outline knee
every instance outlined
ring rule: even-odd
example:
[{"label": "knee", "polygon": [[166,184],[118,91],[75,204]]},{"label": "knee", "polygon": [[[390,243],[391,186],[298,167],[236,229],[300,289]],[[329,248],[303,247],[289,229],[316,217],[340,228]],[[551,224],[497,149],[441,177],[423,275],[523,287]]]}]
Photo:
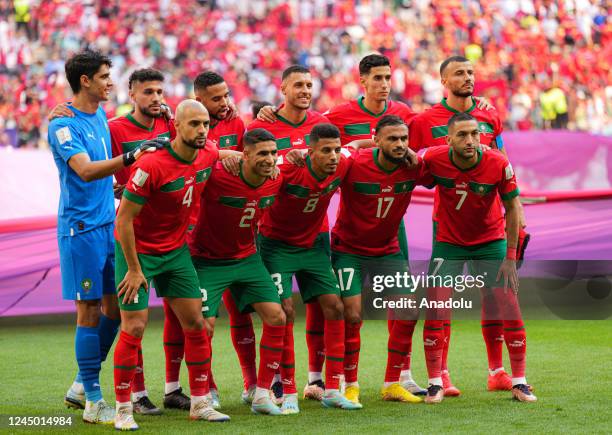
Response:
[{"label": "knee", "polygon": [[287,317],[284,312],[279,305],[278,309],[275,310],[267,315],[265,321],[269,324],[273,326],[281,326],[285,325],[287,321]]},{"label": "knee", "polygon": [[115,320],[120,320],[120,311],[116,295],[106,295],[102,301],[102,313],[110,319]]},{"label": "knee", "polygon": [[345,314],[344,305],[339,297],[337,300],[321,306],[325,319],[332,320],[340,320],[344,318]]},{"label": "knee", "polygon": [[347,309],[345,306],[344,312],[344,316],[345,322],[350,323],[359,323],[362,321],[361,314],[359,311],[351,309]]},{"label": "knee", "polygon": [[143,337],[147,322],[145,320],[137,319],[131,319],[127,322],[123,322],[121,327],[123,331],[132,336],[137,338],[141,338]]},{"label": "knee", "polygon": [[77,325],[85,327],[97,327],[99,322],[100,314],[100,304],[99,299],[95,301],[81,301],[77,302]]},{"label": "knee", "polygon": [[295,311],[292,303],[285,303],[283,300],[282,309],[283,313],[284,311],[285,317],[285,322],[288,323],[293,323],[295,318]]},{"label": "knee", "polygon": [[201,314],[198,316],[194,316],[184,319],[183,329],[200,331],[203,330],[211,331],[212,329],[211,325],[205,321]]}]

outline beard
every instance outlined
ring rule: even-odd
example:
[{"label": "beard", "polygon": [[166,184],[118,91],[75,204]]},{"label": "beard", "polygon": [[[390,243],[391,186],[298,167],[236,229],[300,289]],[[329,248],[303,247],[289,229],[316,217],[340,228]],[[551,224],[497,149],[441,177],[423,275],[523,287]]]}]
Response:
[{"label": "beard", "polygon": [[407,150],[405,150],[404,155],[400,158],[401,157],[396,157],[388,153],[383,149],[381,148],[384,157],[389,161],[395,164],[401,164],[405,162],[407,154]]},{"label": "beard", "polygon": [[194,138],[193,140],[189,140],[183,139],[183,143],[189,147],[193,149],[204,149],[206,145],[206,141],[205,139],[202,145],[199,145],[198,140],[198,138]]},{"label": "beard", "polygon": [[158,118],[162,116],[162,112],[160,109],[159,113],[156,114],[149,111],[148,107],[139,107],[140,112],[145,115],[151,118]]},{"label": "beard", "polygon": [[473,90],[471,91],[464,91],[459,90],[455,91],[452,91],[452,94],[457,97],[465,98],[469,97],[473,95]]}]

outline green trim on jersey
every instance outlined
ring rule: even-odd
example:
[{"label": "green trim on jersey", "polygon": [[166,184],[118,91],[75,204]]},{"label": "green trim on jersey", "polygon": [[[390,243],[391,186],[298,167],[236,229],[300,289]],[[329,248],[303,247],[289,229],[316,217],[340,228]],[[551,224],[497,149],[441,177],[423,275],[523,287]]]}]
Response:
[{"label": "green trim on jersey", "polygon": [[309,194],[310,190],[309,188],[304,186],[293,184],[287,184],[285,188],[285,191],[289,194],[296,197],[301,198],[307,198]]},{"label": "green trim on jersey", "polygon": [[254,185],[247,181],[243,173],[243,169],[242,160],[240,163],[240,170],[239,175],[241,180],[249,187],[255,189],[259,187],[265,183],[265,181],[258,185]]},{"label": "green trim on jersey", "polygon": [[512,191],[501,195],[502,200],[506,200],[504,201],[510,200],[518,196],[519,196],[520,192],[519,188],[517,188]]},{"label": "green trim on jersey", "polygon": [[359,135],[370,134],[371,130],[370,129],[370,124],[368,123],[359,123],[355,124],[348,124],[344,126],[344,128],[345,134],[350,135]]},{"label": "green trim on jersey", "polygon": [[436,126],[430,128],[433,139],[437,139],[442,137],[446,137],[448,134],[448,129],[447,125],[440,125],[442,126]]},{"label": "green trim on jersey", "polygon": [[365,96],[360,96],[357,100],[359,107],[365,112],[370,115],[375,117],[379,117],[383,115],[387,111],[388,107],[388,104],[386,100],[385,102],[385,106],[384,108],[380,113],[376,114],[367,109],[363,103],[363,101],[365,98]]},{"label": "green trim on jersey", "polygon": [[222,205],[228,206],[230,207],[243,209],[245,206],[248,198],[242,197],[220,196],[219,201]]},{"label": "green trim on jersey", "polygon": [[212,167],[208,167],[208,168],[203,169],[196,172],[196,184],[202,183],[208,179],[212,171]]},{"label": "green trim on jersey", "polygon": [[197,158],[197,153],[196,156],[190,161],[186,160],[181,157],[173,150],[171,145],[170,144],[166,146],[166,147],[171,155],[180,162],[186,164],[191,165]]},{"label": "green trim on jersey", "polygon": [[481,183],[480,183],[473,181],[469,181],[469,189],[473,192],[480,195],[485,195],[490,193],[495,190],[495,184]]},{"label": "green trim on jersey", "polygon": [[357,182],[353,182],[353,187],[355,192],[365,194],[380,194],[381,190],[381,186],[380,183]]},{"label": "green trim on jersey", "polygon": [[138,127],[149,132],[152,132],[155,127],[155,121],[152,126],[153,127],[149,128],[139,122],[133,117],[132,113],[129,113],[125,115],[126,119],[134,125]]},{"label": "green trim on jersey", "polygon": [[235,134],[231,134],[229,135],[224,135],[219,137],[218,143],[218,147],[222,149],[238,145],[237,135]]},{"label": "green trim on jersey", "polygon": [[394,183],[394,193],[403,193],[410,192],[415,188],[415,184],[416,184],[414,180],[405,180],[407,181],[402,181]]},{"label": "green trim on jersey", "polygon": [[292,147],[291,141],[290,137],[286,137],[282,138],[276,139],[277,150],[282,150],[287,149]]},{"label": "green trim on jersey", "polygon": [[271,196],[267,196],[261,197],[258,203],[258,207],[259,209],[263,209],[268,207],[272,205],[275,201],[276,195],[269,195]]},{"label": "green trim on jersey", "polygon": [[175,192],[184,189],[185,185],[185,180],[183,176],[182,176],[172,181],[165,184],[160,187],[160,191],[163,192]]},{"label": "green trim on jersey", "polygon": [[[458,113],[462,113],[456,110],[449,106],[447,102],[447,98],[443,98],[441,101],[441,105],[445,107],[448,110],[456,114]],[[475,99],[472,97],[472,105],[469,109],[464,112],[463,113],[468,113],[468,114],[473,111],[476,107],[477,104]]]},{"label": "green trim on jersey", "polygon": [[315,172],[312,167],[312,162],[310,158],[311,157],[307,155],[305,159],[306,165],[310,173],[316,180],[320,182],[326,179],[327,177],[328,176],[320,177],[315,173]]},{"label": "green trim on jersey", "polygon": [[453,160],[452,147],[449,147],[449,151],[448,154],[450,162],[456,167],[459,171],[464,172],[470,171],[478,166],[482,159],[482,150],[478,147],[477,149],[476,147],[477,155],[478,155],[476,163],[472,166],[468,168],[463,169],[458,166]]},{"label": "green trim on jersey", "polygon": [[125,189],[122,196],[133,202],[138,204],[143,205],[146,203],[147,199],[143,197],[129,191],[129,190]]},{"label": "green trim on jersey", "polygon": [[432,174],[433,178],[434,178],[435,184],[440,185],[447,188],[454,188],[455,186],[455,180],[450,178],[443,177]]},{"label": "green trim on jersey", "polygon": [[[143,143],[149,140],[150,139],[143,139],[141,140],[131,141],[121,142],[121,146],[123,153],[131,151],[135,149],[141,145]],[[170,139],[170,134],[171,133],[167,132],[158,135],[157,138],[166,138]]]},{"label": "green trim on jersey", "polygon": [[294,128],[298,128],[299,127],[305,123],[307,119],[307,112],[305,115],[303,119],[303,120],[298,123],[294,123],[288,120],[282,116],[278,113],[275,114],[278,120]]},{"label": "green trim on jersey", "polygon": [[341,184],[342,180],[340,177],[338,177],[332,181],[321,193],[324,194],[326,194],[334,190]]},{"label": "green trim on jersey", "polygon": [[378,168],[387,174],[391,174],[396,171],[399,167],[399,165],[397,165],[394,169],[390,170],[385,169],[380,163],[378,159],[380,152],[380,148],[375,148],[372,153],[374,160],[375,163]]}]

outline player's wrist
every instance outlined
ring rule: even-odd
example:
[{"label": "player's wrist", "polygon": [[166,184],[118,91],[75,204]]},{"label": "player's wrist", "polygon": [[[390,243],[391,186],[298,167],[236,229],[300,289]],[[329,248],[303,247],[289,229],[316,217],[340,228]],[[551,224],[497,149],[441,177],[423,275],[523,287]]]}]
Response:
[{"label": "player's wrist", "polygon": [[506,260],[511,260],[516,261],[517,259],[517,248],[515,247],[508,247],[506,253]]}]

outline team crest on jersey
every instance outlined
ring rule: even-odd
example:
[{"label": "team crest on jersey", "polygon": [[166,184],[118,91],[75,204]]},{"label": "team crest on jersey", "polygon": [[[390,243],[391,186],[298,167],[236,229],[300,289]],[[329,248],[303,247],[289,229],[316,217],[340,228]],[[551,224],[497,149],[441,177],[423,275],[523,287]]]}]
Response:
[{"label": "team crest on jersey", "polygon": [[135,186],[142,187],[145,183],[149,176],[149,173],[148,173],[140,168],[138,168],[132,179],[132,181]]},{"label": "team crest on jersey", "polygon": [[93,286],[93,284],[92,280],[87,278],[81,281],[81,286],[84,291],[85,292],[89,292]]},{"label": "team crest on jersey", "polygon": [[505,174],[506,180],[511,180],[514,175],[513,169],[511,164],[510,163],[506,166],[505,170]]},{"label": "team crest on jersey", "polygon": [[56,136],[60,144],[61,145],[72,140],[70,129],[66,126],[66,127],[61,128],[56,131]]}]

